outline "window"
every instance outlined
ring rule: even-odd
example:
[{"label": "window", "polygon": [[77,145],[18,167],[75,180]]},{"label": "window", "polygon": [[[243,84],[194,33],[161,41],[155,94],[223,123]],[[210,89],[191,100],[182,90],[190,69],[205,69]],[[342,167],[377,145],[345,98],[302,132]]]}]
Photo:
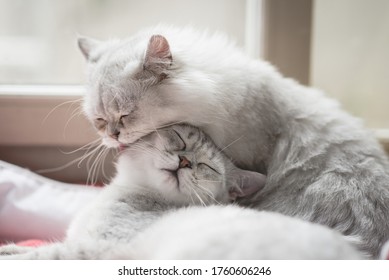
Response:
[{"label": "window", "polygon": [[[77,115],[77,103],[71,103],[82,96],[85,79],[85,63],[76,43],[77,33],[105,40],[114,37],[124,38],[131,35],[141,29],[160,23],[179,25],[192,25],[199,28],[224,31],[236,40],[237,44],[243,47],[245,43],[246,1],[240,0],[84,0],[36,0],[32,1],[18,0],[0,0],[0,131],[7,131],[0,136],[0,159],[29,168],[34,171],[53,169],[57,172],[44,172],[43,175],[59,180],[78,183],[85,182],[87,173],[85,160],[80,168],[75,164],[69,166],[68,163],[82,156],[83,151],[67,154],[96,138],[95,131],[82,115]],[[107,174],[112,168],[112,164],[107,164]]]},{"label": "window", "polygon": [[[7,131],[0,136],[0,159],[36,170],[64,165],[82,154],[64,155],[63,151],[73,150],[94,139],[96,135],[93,129],[82,116],[71,117],[76,106],[69,102],[82,97],[85,80],[85,62],[76,45],[77,34],[103,39],[115,37],[124,38],[143,28],[162,23],[177,25],[192,25],[200,29],[219,30],[225,32],[253,57],[261,57],[273,63],[282,73],[303,83],[323,89],[329,95],[339,100],[346,110],[364,119],[369,127],[375,129],[379,138],[389,150],[389,111],[386,107],[389,102],[389,16],[389,2],[385,0],[244,0],[73,0],[62,1],[57,0],[0,0],[0,131]],[[50,177],[66,181],[82,182],[86,173],[85,168],[79,170],[76,165],[56,173],[45,173]]]},{"label": "window", "polygon": [[370,128],[378,130],[380,135],[388,137],[389,123],[389,111],[386,106],[389,102],[389,36],[389,2],[385,0],[370,1],[366,0],[296,0],[292,1],[276,0],[264,1],[264,57],[274,63],[284,74],[295,78],[305,84],[313,86],[323,90],[329,95],[340,101],[346,110],[363,119]]},{"label": "window", "polygon": [[324,90],[330,95],[338,99],[347,110],[364,119],[369,127],[377,129],[382,128],[389,129],[389,51],[389,2],[385,0],[329,0],[325,1],[314,1],[313,12],[312,41],[311,70],[311,84]]},{"label": "window", "polygon": [[238,44],[243,46],[245,30],[245,1],[239,0],[163,0],[68,0],[64,1],[40,0],[29,1],[21,0],[0,0],[0,84],[77,84],[84,83],[84,61],[76,45],[76,39],[78,34],[104,39],[115,37],[127,37],[141,29],[161,23],[180,25],[186,25],[191,24],[196,27],[213,30],[221,30],[237,40]]}]

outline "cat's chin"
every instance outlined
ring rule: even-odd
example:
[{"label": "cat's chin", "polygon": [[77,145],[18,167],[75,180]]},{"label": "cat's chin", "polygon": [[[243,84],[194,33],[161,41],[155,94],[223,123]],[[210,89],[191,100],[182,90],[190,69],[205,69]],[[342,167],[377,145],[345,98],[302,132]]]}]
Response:
[{"label": "cat's chin", "polygon": [[166,182],[170,185],[174,184],[176,190],[177,189],[179,188],[179,181],[177,171],[173,170],[163,169],[163,172],[166,177]]},{"label": "cat's chin", "polygon": [[102,140],[102,144],[106,146],[108,148],[117,148],[115,149],[119,148],[120,150],[120,147],[122,144],[115,140],[111,139],[107,137],[103,137]]},{"label": "cat's chin", "polygon": [[102,138],[102,143],[108,148],[118,149],[121,152],[127,149],[130,145],[130,144],[118,142],[118,141],[105,138]]}]

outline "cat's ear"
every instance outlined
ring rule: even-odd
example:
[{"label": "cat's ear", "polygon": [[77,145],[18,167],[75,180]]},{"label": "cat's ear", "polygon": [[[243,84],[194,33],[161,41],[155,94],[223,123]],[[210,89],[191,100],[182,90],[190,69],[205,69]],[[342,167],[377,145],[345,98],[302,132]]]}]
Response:
[{"label": "cat's ear", "polygon": [[84,56],[87,60],[90,60],[90,55],[92,51],[98,47],[101,43],[100,41],[87,37],[79,36],[78,39],[78,44],[79,48]]},{"label": "cat's ear", "polygon": [[160,35],[153,35],[149,40],[144,60],[143,66],[145,70],[151,71],[157,74],[161,74],[172,65],[173,60],[169,44],[167,40],[164,36]]},{"label": "cat's ear", "polygon": [[232,172],[232,176],[229,179],[229,196],[232,201],[239,197],[243,197],[248,196],[262,190],[265,185],[266,181],[266,176],[260,173],[251,171],[243,170],[238,168]]}]

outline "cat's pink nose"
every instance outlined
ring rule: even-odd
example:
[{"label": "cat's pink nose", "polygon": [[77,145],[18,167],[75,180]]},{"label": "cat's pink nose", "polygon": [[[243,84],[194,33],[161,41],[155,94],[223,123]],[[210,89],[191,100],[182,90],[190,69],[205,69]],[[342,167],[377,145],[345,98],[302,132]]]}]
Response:
[{"label": "cat's pink nose", "polygon": [[179,168],[191,168],[192,166],[190,161],[184,156],[179,156]]}]

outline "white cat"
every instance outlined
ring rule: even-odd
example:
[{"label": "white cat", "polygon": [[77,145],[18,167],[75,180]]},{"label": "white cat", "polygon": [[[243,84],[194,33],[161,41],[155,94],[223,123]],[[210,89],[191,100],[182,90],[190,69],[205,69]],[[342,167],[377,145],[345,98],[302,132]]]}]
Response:
[{"label": "white cat", "polygon": [[73,221],[64,242],[32,249],[11,245],[0,248],[1,259],[209,259],[355,259],[361,257],[351,245],[347,243],[341,235],[324,227],[274,213],[268,213],[232,206],[197,207],[192,205],[205,205],[228,203],[240,196],[245,196],[257,191],[263,187],[265,178],[260,174],[236,168],[200,130],[188,126],[173,126],[173,127],[150,134],[122,152],[117,165],[118,172],[112,183],[101,192],[97,200],[93,203]]},{"label": "white cat", "polygon": [[376,258],[384,242],[389,239],[389,160],[371,132],[363,128],[360,121],[342,111],[338,103],[326,97],[319,91],[301,85],[290,79],[284,78],[268,63],[248,58],[224,37],[220,35],[211,36],[188,29],[180,29],[160,26],[140,33],[126,40],[116,40],[105,42],[84,38],[79,38],[79,45],[88,62],[89,74],[89,88],[84,104],[85,113],[98,130],[107,146],[116,147],[130,144],[158,128],[177,123],[188,123],[204,130],[213,140],[239,167],[260,172],[267,175],[267,182],[264,190],[238,203],[255,208],[274,211],[332,227],[344,234],[361,238],[360,250]]}]

